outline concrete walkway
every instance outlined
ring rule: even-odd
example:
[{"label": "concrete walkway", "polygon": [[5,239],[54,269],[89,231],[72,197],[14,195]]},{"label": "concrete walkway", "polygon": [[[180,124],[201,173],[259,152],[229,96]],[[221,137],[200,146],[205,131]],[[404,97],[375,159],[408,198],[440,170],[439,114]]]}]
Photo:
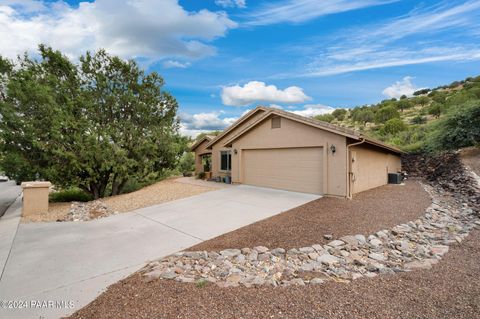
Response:
[{"label": "concrete walkway", "polygon": [[[29,302],[29,309],[0,309],[0,318],[57,318],[71,313],[90,302],[109,285],[127,276],[142,267],[147,261],[156,259],[257,221],[277,214],[315,199],[320,196],[241,185],[204,193],[199,195],[89,222],[40,223],[20,224],[0,284],[0,300],[21,300]],[[58,303],[47,307],[32,309],[32,301],[49,301]],[[73,308],[65,308],[60,303],[68,303],[73,300]]]},{"label": "concrete walkway", "polygon": [[21,216],[21,199],[19,196],[21,193],[21,187],[16,185],[14,180],[0,183],[0,282],[3,275],[3,271],[9,255],[10,253],[14,238],[17,231]]},{"label": "concrete walkway", "polygon": [[20,194],[21,192],[21,187],[16,185],[15,181],[9,181],[5,182],[0,182],[0,216],[1,218],[7,209]]}]

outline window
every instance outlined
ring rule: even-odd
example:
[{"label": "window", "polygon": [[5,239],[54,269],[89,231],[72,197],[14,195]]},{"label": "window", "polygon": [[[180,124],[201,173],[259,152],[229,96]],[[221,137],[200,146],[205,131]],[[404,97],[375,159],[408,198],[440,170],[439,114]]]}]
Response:
[{"label": "window", "polygon": [[271,128],[273,129],[282,127],[281,126],[281,117],[277,116],[276,117],[272,117],[271,122]]},{"label": "window", "polygon": [[231,151],[222,151],[220,152],[221,158],[221,165],[220,169],[223,171],[231,171]]}]

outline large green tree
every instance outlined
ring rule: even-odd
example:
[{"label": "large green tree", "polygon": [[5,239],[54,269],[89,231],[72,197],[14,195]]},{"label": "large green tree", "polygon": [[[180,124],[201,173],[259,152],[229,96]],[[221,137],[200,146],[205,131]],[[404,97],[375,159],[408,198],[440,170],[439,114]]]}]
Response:
[{"label": "large green tree", "polygon": [[[12,167],[12,157],[19,164],[15,167],[26,167],[24,171],[49,180],[59,186],[78,186],[96,198],[120,193],[129,179],[145,180],[175,166],[185,147],[185,140],[178,135],[177,103],[173,96],[162,90],[164,80],[155,72],[147,74],[132,60],[127,61],[100,50],[94,54],[86,53],[76,65],[59,52],[40,45],[38,59],[33,59],[26,55],[13,63],[0,57],[0,112],[2,119],[0,124],[1,148],[5,158],[10,159],[8,167]],[[14,169],[5,172],[17,179]]]}]

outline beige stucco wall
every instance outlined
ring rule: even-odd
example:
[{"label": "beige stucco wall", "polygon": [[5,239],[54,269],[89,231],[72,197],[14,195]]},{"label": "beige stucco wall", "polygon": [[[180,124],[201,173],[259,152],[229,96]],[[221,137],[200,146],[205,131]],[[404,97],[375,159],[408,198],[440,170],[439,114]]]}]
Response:
[{"label": "beige stucco wall", "polygon": [[[323,193],[329,195],[346,196],[347,192],[346,138],[340,135],[284,118],[281,119],[281,128],[271,129],[271,120],[268,118],[245,134],[233,143],[232,149],[237,150],[237,154],[232,153],[232,181],[235,183],[244,183],[244,178],[242,175],[242,164],[241,160],[243,151],[249,149],[281,148],[316,147],[323,147]],[[330,147],[333,143],[337,149],[334,155],[330,150]],[[293,169],[296,163],[291,163]]]},{"label": "beige stucco wall", "polygon": [[209,141],[206,140],[199,145],[197,147],[195,150],[195,174],[197,174],[201,172],[203,172],[203,167],[202,162],[201,155],[210,153],[211,151],[206,149],[206,145],[207,145]]},{"label": "beige stucco wall", "polygon": [[384,185],[388,183],[388,172],[396,172],[401,170],[401,163],[400,156],[389,153],[381,149],[365,145],[359,145],[350,147],[351,155],[355,160],[351,166],[352,171],[356,179],[352,181],[352,194],[356,193]]},{"label": "beige stucco wall", "polygon": [[51,186],[51,182],[37,182],[33,181],[31,182],[22,182],[21,186],[23,190],[23,203],[22,216],[28,216],[33,214],[44,213],[48,212],[49,202],[49,189]]},{"label": "beige stucco wall", "polygon": [[[228,173],[220,170],[220,152],[223,150],[229,150],[230,148],[223,147],[223,144],[250,124],[254,122],[265,113],[263,110],[258,110],[258,112],[254,114],[247,120],[236,127],[234,129],[223,136],[213,145],[212,150],[212,174],[214,177],[219,176],[224,177]],[[234,155],[232,152],[232,171],[233,169],[233,161]]]}]

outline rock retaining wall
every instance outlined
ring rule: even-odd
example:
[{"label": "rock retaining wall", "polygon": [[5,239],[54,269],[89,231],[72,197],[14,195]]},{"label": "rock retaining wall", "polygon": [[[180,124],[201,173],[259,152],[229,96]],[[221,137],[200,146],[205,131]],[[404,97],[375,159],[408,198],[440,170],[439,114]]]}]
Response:
[{"label": "rock retaining wall", "polygon": [[448,153],[441,161],[418,157],[409,159],[412,175],[419,176],[422,171],[426,173],[424,188],[432,196],[432,204],[421,218],[366,236],[359,234],[335,239],[325,245],[316,244],[286,251],[282,248],[270,249],[262,246],[239,249],[228,249],[218,252],[210,251],[180,252],[151,263],[142,271],[146,280],[162,279],[201,284],[211,282],[221,287],[237,286],[242,285],[248,287],[263,285],[280,286],[318,284],[331,280],[347,282],[363,277],[372,277],[382,274],[391,274],[419,269],[427,269],[440,260],[449,249],[449,245],[461,242],[473,228],[480,228],[479,212],[478,208],[480,191],[473,174],[464,168],[455,153]]}]

